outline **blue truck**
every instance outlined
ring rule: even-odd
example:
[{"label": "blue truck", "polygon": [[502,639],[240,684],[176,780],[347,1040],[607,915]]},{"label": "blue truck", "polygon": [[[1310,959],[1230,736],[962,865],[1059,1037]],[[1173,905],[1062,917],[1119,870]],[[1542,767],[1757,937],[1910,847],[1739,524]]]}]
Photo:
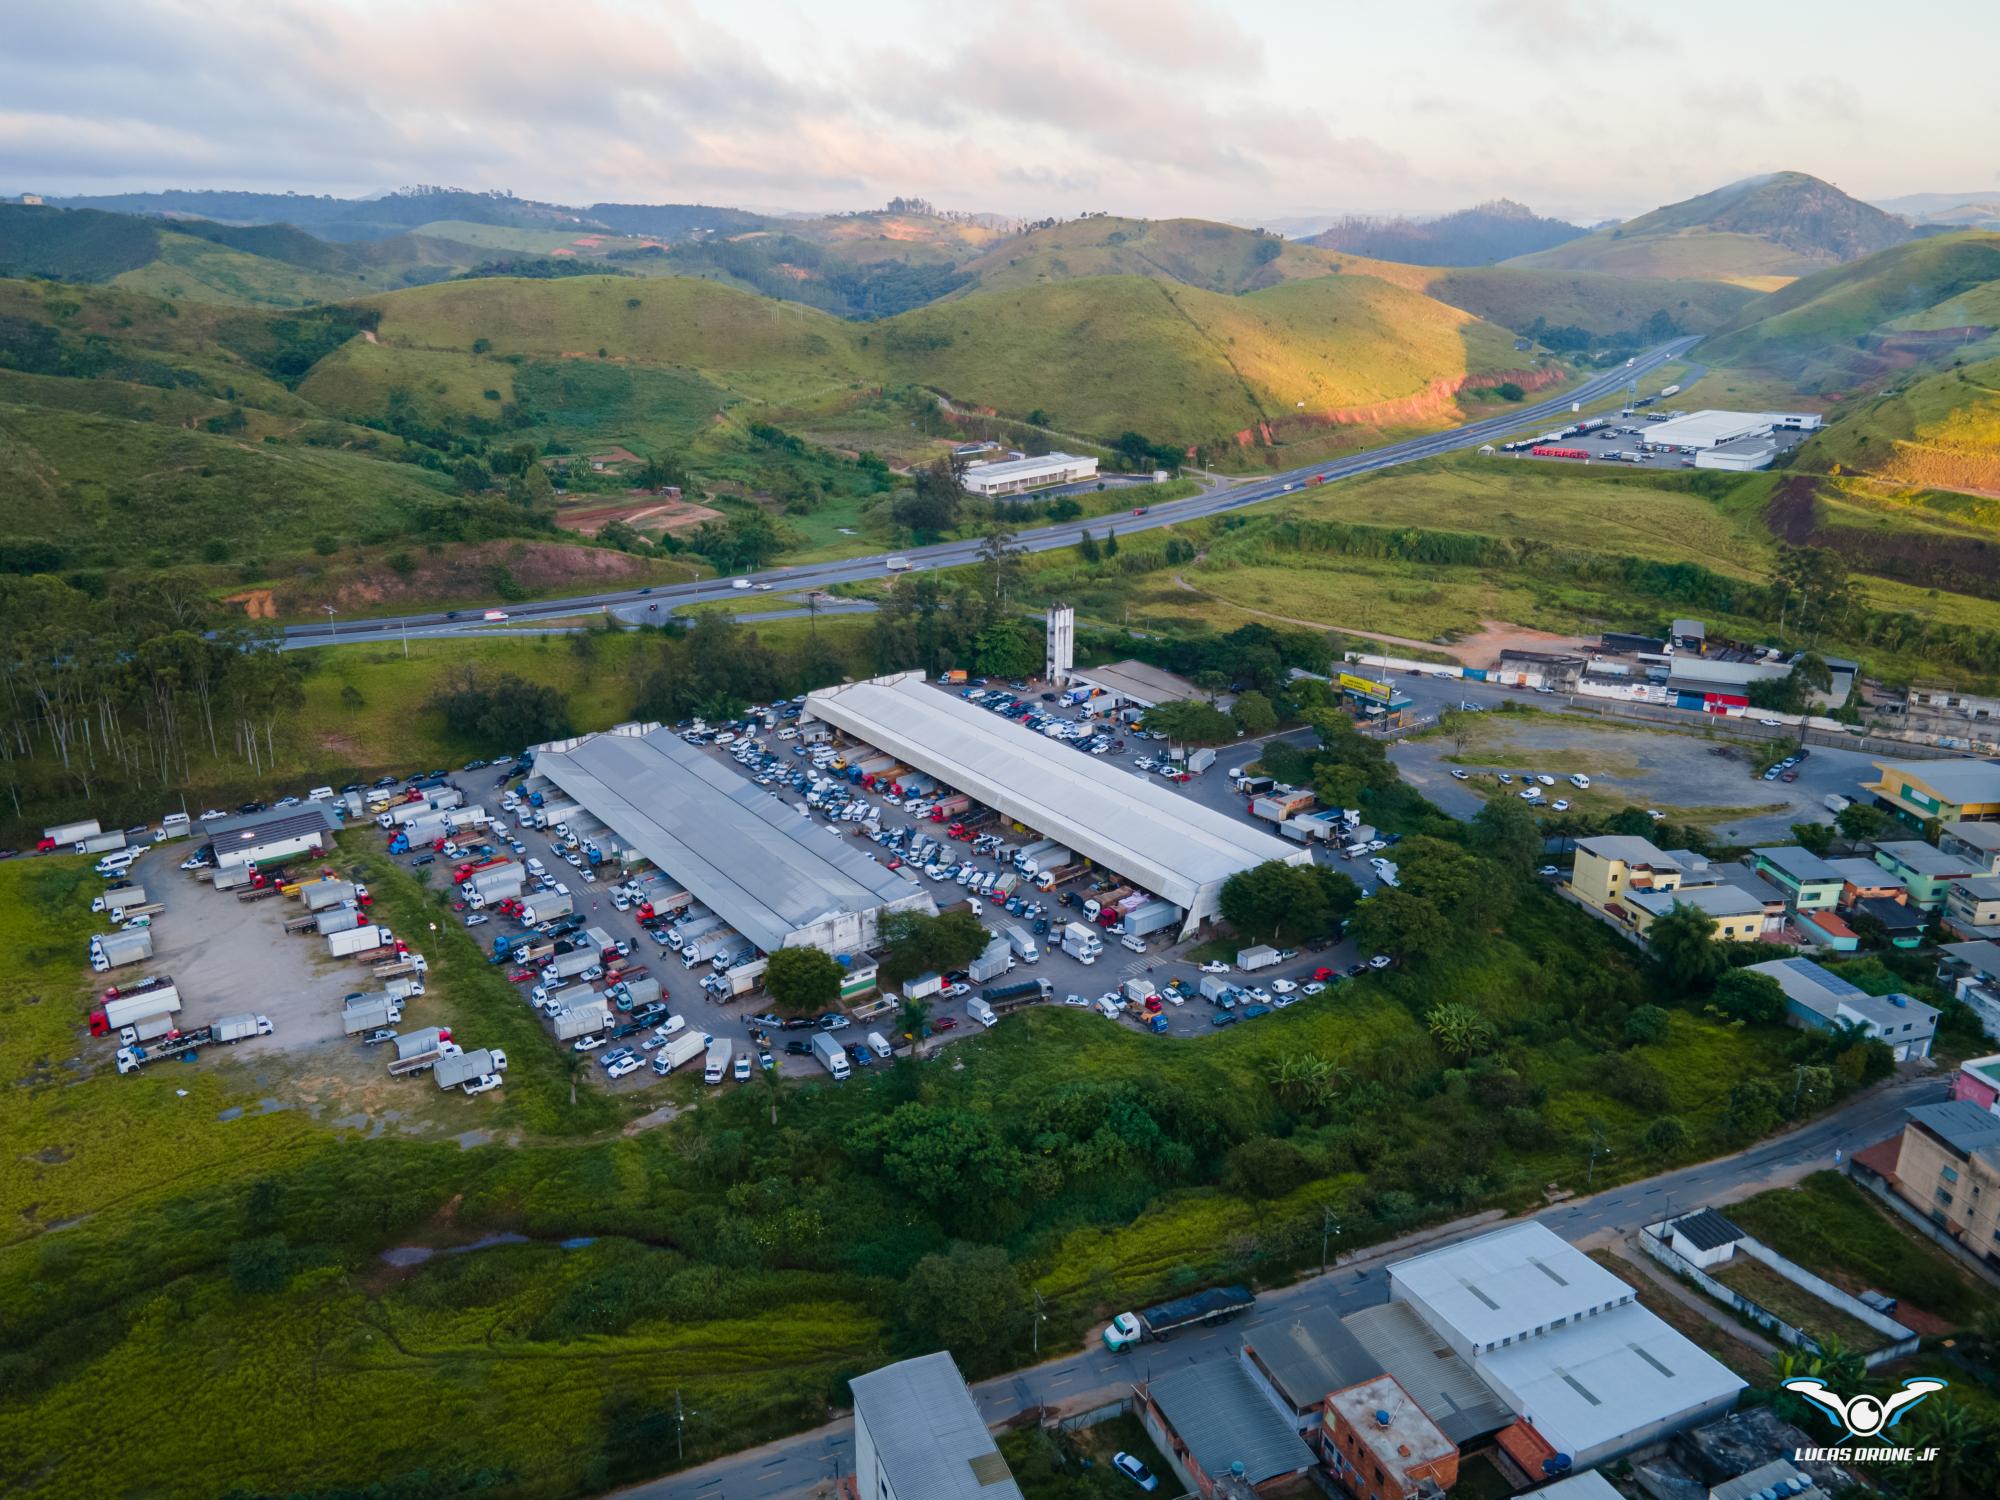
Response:
[{"label": "blue truck", "polygon": [[1115,1353],[1125,1353],[1144,1340],[1164,1341],[1177,1331],[1193,1326],[1214,1326],[1247,1312],[1256,1303],[1254,1293],[1239,1285],[1213,1288],[1146,1308],[1137,1313],[1125,1312],[1113,1317],[1101,1336],[1105,1347]]}]

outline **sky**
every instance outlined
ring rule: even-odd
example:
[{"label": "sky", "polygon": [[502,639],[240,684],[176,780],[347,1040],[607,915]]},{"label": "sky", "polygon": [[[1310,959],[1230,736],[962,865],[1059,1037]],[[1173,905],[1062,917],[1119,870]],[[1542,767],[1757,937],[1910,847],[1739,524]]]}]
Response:
[{"label": "sky", "polygon": [[1647,5],[1600,0],[992,0],[980,5],[892,0],[0,0],[0,191],[69,194],[183,187],[364,194],[417,183],[500,190],[557,202],[697,202],[807,211],[871,208],[900,193],[950,208],[1031,217],[1098,211],[1258,222],[1343,213],[1436,213],[1503,195],[1584,222],[1631,215],[1756,173],[1802,169],[1872,201],[1918,191],[2000,192],[1999,4],[1980,0],[1683,0]]}]

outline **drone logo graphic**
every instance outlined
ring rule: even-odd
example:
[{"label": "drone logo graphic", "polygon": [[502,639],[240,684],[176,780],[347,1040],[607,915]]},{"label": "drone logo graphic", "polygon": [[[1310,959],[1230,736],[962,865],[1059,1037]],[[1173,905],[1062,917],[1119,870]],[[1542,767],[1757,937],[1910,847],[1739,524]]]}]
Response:
[{"label": "drone logo graphic", "polygon": [[1824,1411],[1830,1419],[1843,1427],[1843,1441],[1848,1437],[1875,1438],[1896,1425],[1927,1397],[1947,1387],[1947,1381],[1924,1377],[1904,1380],[1902,1388],[1884,1400],[1866,1392],[1846,1398],[1836,1394],[1817,1378],[1799,1377],[1782,1381],[1784,1388],[1801,1396]]}]

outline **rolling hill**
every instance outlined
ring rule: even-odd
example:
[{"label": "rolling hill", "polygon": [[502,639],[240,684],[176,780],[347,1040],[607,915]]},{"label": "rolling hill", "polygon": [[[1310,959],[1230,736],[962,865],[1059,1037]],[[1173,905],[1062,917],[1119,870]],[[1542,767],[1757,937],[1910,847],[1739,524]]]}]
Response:
[{"label": "rolling hill", "polygon": [[2000,357],[1909,380],[1843,414],[1801,452],[1801,462],[1824,470],[1864,476],[1901,492],[1944,490],[1979,497],[1979,504],[1934,506],[1944,516],[2000,529]]},{"label": "rolling hill", "polygon": [[1307,244],[1383,260],[1430,266],[1470,266],[1483,265],[1553,248],[1589,233],[1585,228],[1557,219],[1539,217],[1524,205],[1502,199],[1429,220],[1349,218],[1307,239]]},{"label": "rolling hill", "polygon": [[1602,271],[1644,277],[1729,281],[1766,290],[1834,264],[1845,263],[1910,239],[1910,225],[1804,173],[1784,172],[1740,182],[1661,209],[1548,250],[1516,258],[1508,265],[1529,268]]},{"label": "rolling hill", "polygon": [[1189,219],[1150,220],[1096,216],[1040,228],[1001,243],[960,267],[970,277],[965,291],[997,291],[1095,276],[1141,276],[1169,280],[1216,293],[1233,294],[1273,286],[1288,280],[1324,276],[1342,268],[1340,259],[1269,233],[1221,223]]},{"label": "rolling hill", "polygon": [[1877,382],[1898,370],[1947,358],[1974,358],[2000,327],[2000,234],[1969,231],[1914,240],[1857,261],[1804,277],[1748,306],[1701,347],[1699,356],[1710,361],[1776,372],[1811,390],[1838,390]]}]

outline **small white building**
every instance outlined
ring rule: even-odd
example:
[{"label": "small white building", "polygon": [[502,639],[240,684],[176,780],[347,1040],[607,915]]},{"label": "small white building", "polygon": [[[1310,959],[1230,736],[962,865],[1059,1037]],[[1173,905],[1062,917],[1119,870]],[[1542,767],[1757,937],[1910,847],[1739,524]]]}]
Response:
[{"label": "small white building", "polygon": [[1775,448],[1764,444],[1746,443],[1723,448],[1702,449],[1696,452],[1694,462],[1695,468],[1739,472],[1763,470],[1771,466],[1776,454]]},{"label": "small white building", "polygon": [[960,480],[967,491],[983,498],[1010,496],[1048,487],[1085,481],[1097,477],[1097,459],[1056,452],[1044,455],[968,465]]}]

